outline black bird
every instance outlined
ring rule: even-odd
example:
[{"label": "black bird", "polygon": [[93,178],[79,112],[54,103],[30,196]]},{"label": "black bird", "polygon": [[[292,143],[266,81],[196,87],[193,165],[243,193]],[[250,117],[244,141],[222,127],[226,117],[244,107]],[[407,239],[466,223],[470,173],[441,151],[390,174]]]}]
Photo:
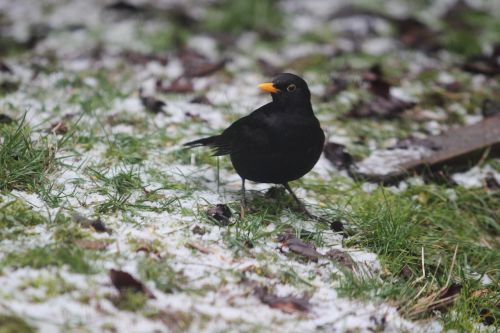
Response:
[{"label": "black bird", "polygon": [[246,206],[245,189],[245,180],[250,180],[255,182],[281,184],[289,191],[304,213],[310,216],[305,207],[290,188],[288,182],[298,179],[310,171],[318,160],[323,149],[325,137],[318,120],[314,115],[310,100],[311,96],[307,83],[301,77],[288,73],[283,73],[274,78],[272,82],[262,83],[258,87],[264,91],[271,93],[272,101],[236,121],[220,134],[186,143],[187,147],[208,146],[213,149],[214,156],[220,156],[229,154],[233,165],[242,180],[242,217]]}]

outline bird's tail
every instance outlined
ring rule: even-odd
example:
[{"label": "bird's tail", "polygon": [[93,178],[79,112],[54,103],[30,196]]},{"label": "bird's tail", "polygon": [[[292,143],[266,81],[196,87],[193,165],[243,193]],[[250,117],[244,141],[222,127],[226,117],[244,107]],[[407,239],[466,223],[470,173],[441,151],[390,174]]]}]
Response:
[{"label": "bird's tail", "polygon": [[216,141],[219,136],[217,135],[218,136],[213,136],[200,139],[182,144],[187,148],[192,148],[202,146],[210,146],[214,145]]}]

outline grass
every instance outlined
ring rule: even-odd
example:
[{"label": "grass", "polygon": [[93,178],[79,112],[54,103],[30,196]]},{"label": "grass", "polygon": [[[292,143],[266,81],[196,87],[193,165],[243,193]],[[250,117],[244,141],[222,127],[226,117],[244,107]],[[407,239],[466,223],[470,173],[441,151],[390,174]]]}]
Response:
[{"label": "grass", "polygon": [[33,333],[37,331],[23,319],[17,316],[8,314],[0,314],[0,333]]},{"label": "grass", "polygon": [[56,152],[60,147],[64,140],[60,140],[54,144],[50,144],[47,137],[42,136],[39,140],[32,139],[30,128],[26,126],[24,116],[18,124],[8,125],[0,125],[0,190],[11,190],[15,189],[22,190],[35,191],[44,181],[48,173],[55,170],[57,163],[55,156]]},{"label": "grass", "polygon": [[77,273],[88,274],[95,272],[96,269],[94,265],[90,263],[90,251],[86,251],[73,245],[59,244],[53,244],[42,246],[38,246],[33,248],[20,251],[13,251],[6,253],[0,262],[0,272],[7,267],[15,268],[24,267],[30,267],[36,269],[47,267],[60,267],[64,266],[68,267],[70,271]]},{"label": "grass", "polygon": [[[327,226],[308,221],[295,210],[295,203],[282,188],[248,194],[250,210],[244,219],[239,219],[239,193],[221,178],[221,188],[233,213],[229,226],[216,223],[204,213],[214,202],[198,202],[194,209],[192,199],[213,190],[215,173],[234,172],[228,158],[214,158],[208,149],[191,150],[173,149],[176,145],[202,135],[219,133],[220,128],[212,128],[210,123],[165,119],[173,103],[189,101],[192,95],[153,93],[166,102],[167,113],[159,115],[128,111],[124,100],[132,97],[151,80],[173,80],[177,49],[185,46],[192,34],[202,33],[204,37],[216,36],[214,44],[235,61],[214,76],[195,80],[196,94],[209,92],[220,83],[231,84],[233,78],[260,70],[253,57],[262,48],[271,47],[272,54],[289,53],[282,47],[310,43],[330,48],[340,39],[328,23],[318,30],[303,32],[293,30],[284,11],[274,0],[210,2],[207,14],[184,26],[169,19],[159,23],[153,18],[135,33],[147,48],[136,51],[148,56],[149,50],[168,59],[168,65],[135,63],[121,57],[121,49],[106,50],[107,45],[94,45],[97,52],[88,69],[67,71],[67,59],[59,64],[58,54],[39,54],[40,62],[31,66],[39,77],[28,83],[21,81],[1,96],[27,97],[41,102],[40,113],[50,112],[56,117],[64,117],[71,132],[59,140],[37,128],[29,128],[24,118],[0,126],[0,275],[22,267],[55,274],[27,279],[8,297],[14,298],[31,288],[41,292],[28,301],[42,303],[52,297],[72,297],[79,287],[63,279],[58,270],[87,275],[97,287],[80,295],[79,302],[89,305],[109,299],[117,309],[165,322],[172,331],[181,331],[200,322],[199,331],[224,318],[173,309],[156,309],[143,293],[110,294],[108,280],[102,279],[110,265],[132,265],[139,280],[169,297],[189,295],[211,303],[202,297],[222,291],[237,308],[241,297],[252,297],[246,286],[256,281],[314,295],[318,278],[343,296],[370,302],[386,302],[396,307],[406,319],[439,318],[445,329],[474,332],[480,322],[500,321],[498,305],[500,271],[499,242],[500,192],[431,184],[413,185],[397,192],[382,187],[368,194],[361,184],[336,172],[326,181],[313,173],[291,186],[308,190],[304,197],[315,199],[319,205],[312,208],[328,219],[342,221],[345,231],[343,240]],[[363,69],[380,62],[391,79],[404,79],[403,88],[418,82],[423,90],[415,93],[421,109],[445,112],[446,120],[436,120],[450,126],[464,122],[467,115],[477,115],[483,98],[495,96],[498,80],[475,82],[477,78],[430,55],[406,50],[385,55],[364,54],[361,40],[355,42],[356,52],[343,51],[332,55],[316,54],[282,61],[284,68],[309,74],[315,86],[327,86],[339,68],[348,73],[347,98],[322,97],[313,89],[315,110],[330,135],[348,138],[347,150],[357,159],[368,155],[373,149],[415,133],[428,133],[429,121],[408,113],[396,120],[345,119],[354,102],[371,97],[359,80]],[[383,270],[376,272],[357,265],[353,271],[323,257],[316,265],[293,253],[281,254],[277,236],[287,231],[323,250],[337,245],[377,253]],[[454,31],[444,26],[445,50],[466,56],[477,54],[485,45],[472,31]],[[75,210],[86,216],[100,217],[114,232],[102,235],[79,225],[64,214]],[[35,331],[22,318],[7,314],[0,315],[0,333]],[[259,35],[249,53],[229,45],[249,30]],[[37,195],[49,207],[33,207],[23,199],[12,198],[13,189]],[[212,105],[229,122],[236,120],[240,113],[233,112],[233,102],[227,98],[225,103]],[[438,81],[443,71],[450,75],[463,87],[463,91],[451,93]],[[479,35],[496,40],[498,21],[490,17]],[[236,319],[226,323],[258,332],[265,328]],[[56,171],[75,171],[75,180],[60,182]],[[71,165],[58,158],[62,145],[71,157]],[[193,278],[189,270],[197,264],[206,276]],[[7,103],[6,112],[17,112],[21,106]],[[467,21],[481,21],[483,16],[471,13]],[[440,304],[446,291],[453,302]],[[223,262],[219,267],[209,261],[215,256]],[[498,172],[500,164],[497,160],[488,162]],[[103,42],[103,29],[95,32],[99,41]],[[83,320],[75,325],[85,330],[88,324]],[[188,248],[185,238],[200,246]],[[64,92],[60,101],[51,91]],[[247,57],[244,63],[238,60],[240,51]],[[54,107],[41,103],[57,99]],[[116,329],[112,323],[102,325],[111,331]],[[225,268],[236,263],[245,269]],[[236,288],[241,288],[241,295],[230,294]],[[463,114],[451,107],[460,104]],[[217,38],[230,33],[234,39]],[[17,58],[13,68],[23,67]]]},{"label": "grass", "polygon": [[[474,322],[470,318],[478,318],[481,310],[488,309],[497,321],[500,316],[494,296],[500,293],[498,283],[500,276],[500,245],[498,241],[499,229],[498,220],[500,212],[500,192],[489,193],[482,190],[468,190],[457,187],[452,195],[447,189],[436,186],[415,186],[402,193],[395,194],[381,188],[370,194],[362,192],[349,197],[348,206],[351,212],[343,217],[355,228],[355,235],[345,241],[346,245],[363,247],[378,254],[384,266],[383,277],[359,277],[353,274],[347,275],[341,282],[339,291],[344,295],[359,298],[369,298],[374,296],[391,301],[399,307],[401,312],[414,320],[431,315],[433,307],[440,299],[439,294],[454,284],[461,287],[456,301],[445,311],[444,322],[447,329],[474,330]],[[483,285],[479,279],[487,274],[494,281],[491,285]],[[453,313],[461,314],[456,317]]]}]

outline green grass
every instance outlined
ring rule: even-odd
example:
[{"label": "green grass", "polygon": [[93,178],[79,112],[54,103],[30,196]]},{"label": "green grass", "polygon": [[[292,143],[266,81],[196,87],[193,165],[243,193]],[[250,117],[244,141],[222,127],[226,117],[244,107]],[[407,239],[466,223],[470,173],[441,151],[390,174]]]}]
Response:
[{"label": "green grass", "polygon": [[[500,314],[494,296],[500,294],[498,282],[500,278],[500,245],[498,239],[500,232],[498,221],[500,214],[500,192],[489,193],[482,190],[469,190],[458,187],[454,188],[455,195],[449,193],[447,189],[431,185],[410,187],[406,192],[396,194],[380,188],[371,194],[360,192],[349,196],[344,217],[355,230],[354,236],[345,240],[345,245],[365,248],[378,254],[384,268],[383,277],[360,277],[355,274],[347,275],[341,281],[339,292],[343,295],[359,298],[369,298],[374,296],[391,301],[400,308],[403,314],[413,319],[417,319],[431,315],[430,307],[438,298],[439,290],[444,290],[454,282],[462,287],[457,301],[452,305],[444,318],[445,328],[464,330],[473,330],[473,319],[479,317],[479,309],[489,309],[498,320]],[[480,283],[480,277],[486,274],[494,281],[491,285],[485,286]],[[477,294],[480,290],[485,290],[484,295]],[[407,270],[406,276],[401,273],[403,269]],[[455,311],[461,315],[451,315]]]},{"label": "green grass", "polygon": [[6,314],[0,314],[0,333],[33,333],[37,331],[23,319],[14,315]]},{"label": "green grass", "polygon": [[86,251],[74,245],[54,244],[36,247],[19,251],[13,251],[6,253],[0,263],[0,272],[7,267],[15,268],[24,267],[30,267],[36,269],[47,267],[58,267],[67,266],[72,272],[85,274],[89,274],[96,271],[96,267],[90,261],[92,256],[90,251]]},{"label": "green grass", "polygon": [[31,130],[26,125],[23,117],[18,124],[6,125],[0,125],[0,190],[11,190],[15,189],[22,190],[35,191],[45,180],[48,173],[55,170],[57,162],[55,154],[64,140],[60,140],[54,144],[49,144],[48,138],[43,136],[39,139],[35,140],[31,137]]},{"label": "green grass", "polygon": [[205,18],[204,26],[209,31],[219,33],[231,33],[236,34],[245,31],[270,32],[280,32],[283,26],[284,18],[276,2],[269,0],[261,0],[253,1],[237,0],[233,1],[229,0],[219,1],[218,6],[210,8]]}]

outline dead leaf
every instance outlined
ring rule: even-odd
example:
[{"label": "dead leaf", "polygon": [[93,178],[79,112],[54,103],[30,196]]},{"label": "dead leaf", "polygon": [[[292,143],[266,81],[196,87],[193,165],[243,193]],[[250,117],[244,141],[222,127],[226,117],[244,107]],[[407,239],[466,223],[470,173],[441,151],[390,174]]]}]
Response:
[{"label": "dead leaf", "polygon": [[158,82],[157,80],[157,90],[164,93],[186,93],[193,92],[194,88],[193,84],[189,78],[182,76],[181,76],[176,79],[172,81],[169,85],[165,86],[163,86],[163,82],[159,80]]},{"label": "dead leaf", "polygon": [[309,311],[310,306],[309,299],[304,297],[301,298],[293,296],[286,296],[282,297],[269,293],[268,288],[258,286],[254,288],[254,294],[259,298],[261,302],[273,308],[278,309],[286,313],[290,313],[305,312]]},{"label": "dead leaf", "polygon": [[193,227],[191,231],[192,231],[193,234],[202,235],[204,235],[206,232],[204,228],[197,225]]},{"label": "dead leaf", "polygon": [[105,240],[87,239],[77,239],[79,240],[75,240],[75,244],[79,247],[83,249],[97,250],[101,250],[105,249],[109,246],[109,242]]},{"label": "dead leaf", "polygon": [[373,118],[392,119],[398,117],[405,111],[412,108],[416,105],[414,102],[408,102],[392,97],[388,99],[378,96],[369,101],[358,104],[353,107],[346,116],[353,118],[364,118],[369,117]]},{"label": "dead leaf", "polygon": [[144,96],[141,89],[139,92],[140,99],[142,104],[146,109],[148,111],[154,114],[163,113],[165,113],[164,107],[166,106],[166,103],[154,97],[150,96]]},{"label": "dead leaf", "polygon": [[145,65],[150,62],[154,61],[159,63],[163,66],[167,65],[169,60],[167,55],[151,53],[144,53],[128,50],[127,50],[120,53],[120,56],[128,62],[132,64],[141,65]]},{"label": "dead leaf", "polygon": [[356,265],[355,263],[349,254],[338,249],[331,249],[324,255],[327,257],[332,260],[349,269],[352,270],[354,269]]},{"label": "dead leaf", "polygon": [[14,118],[13,120],[10,116],[4,114],[0,114],[0,124],[9,124],[13,122],[14,122]]},{"label": "dead leaf", "polygon": [[9,74],[13,74],[13,71],[12,70],[4,61],[0,60],[0,72],[9,73]]},{"label": "dead leaf", "polygon": [[95,231],[100,232],[106,232],[110,234],[112,230],[106,227],[104,223],[101,219],[100,217],[96,219],[90,219],[83,216],[79,214],[74,214],[73,218],[75,222],[80,224],[85,228],[93,228]]},{"label": "dead leaf", "polygon": [[216,206],[209,208],[206,212],[207,215],[211,218],[219,222],[223,225],[229,225],[230,221],[228,220],[232,217],[232,213],[230,209],[227,205],[223,204],[217,204]]},{"label": "dead leaf", "polygon": [[369,84],[369,89],[372,94],[378,96],[388,99],[391,97],[390,94],[391,83],[384,77],[380,64],[375,64],[362,74],[362,79]]},{"label": "dead leaf", "polygon": [[494,101],[488,98],[484,100],[483,101],[481,107],[481,114],[485,117],[489,117],[494,116],[498,114],[500,114],[500,101]]},{"label": "dead leaf", "polygon": [[261,58],[257,59],[257,64],[264,75],[268,77],[273,77],[277,75],[278,74],[283,72],[283,69],[279,67],[274,65],[267,61]]},{"label": "dead leaf", "polygon": [[485,179],[486,187],[491,190],[496,190],[500,189],[500,184],[497,180],[495,176],[492,172],[488,172],[486,175]]},{"label": "dead leaf", "polygon": [[289,233],[286,233],[278,236],[278,241],[280,241],[282,245],[281,248],[286,247],[292,252],[299,255],[304,257],[314,262],[318,262],[318,260],[321,255],[316,249],[314,245],[307,243],[297,238],[293,235]]},{"label": "dead leaf", "polygon": [[177,310],[170,309],[160,310],[157,316],[158,319],[169,328],[172,332],[183,332],[187,330],[190,326],[193,320],[193,315],[190,313]]},{"label": "dead leaf", "polygon": [[453,304],[458,297],[462,288],[462,285],[455,283],[450,284],[446,289],[439,293],[435,300],[428,308],[429,311],[437,310],[439,311],[443,311]]},{"label": "dead leaf", "polygon": [[207,254],[211,253],[211,250],[205,247],[198,243],[191,241],[189,241],[185,244],[189,247],[193,249],[197,250],[202,253]]},{"label": "dead leaf", "polygon": [[190,103],[199,104],[209,105],[213,105],[213,104],[208,98],[206,95],[200,95],[196,96],[190,100]]},{"label": "dead leaf", "polygon": [[330,229],[335,232],[343,232],[344,228],[342,221],[338,220],[336,220],[330,223]]},{"label": "dead leaf", "polygon": [[67,133],[68,131],[68,127],[65,122],[61,121],[58,122],[52,125],[51,126],[50,132],[54,134],[58,134],[63,135]]},{"label": "dead leaf", "polygon": [[108,272],[112,283],[115,287],[122,295],[129,291],[144,293],[146,295],[151,298],[155,298],[153,294],[143,285],[144,284],[133,277],[133,276],[128,273],[124,271],[112,269]]},{"label": "dead leaf", "polygon": [[344,145],[332,142],[328,142],[324,147],[323,151],[326,158],[336,167],[340,170],[345,169],[349,169],[353,161],[352,156],[345,151],[345,147]]}]

